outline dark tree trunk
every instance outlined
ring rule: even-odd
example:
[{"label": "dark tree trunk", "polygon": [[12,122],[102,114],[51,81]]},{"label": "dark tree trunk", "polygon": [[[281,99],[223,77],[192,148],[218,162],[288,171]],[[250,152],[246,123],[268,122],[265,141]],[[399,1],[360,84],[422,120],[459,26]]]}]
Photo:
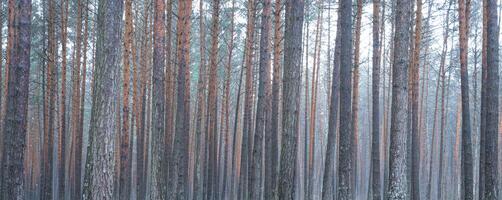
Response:
[{"label": "dark tree trunk", "polygon": [[175,145],[174,149],[175,153],[175,161],[176,173],[172,176],[178,176],[174,179],[177,180],[175,195],[178,199],[188,199],[189,189],[189,179],[188,175],[189,168],[188,164],[189,159],[188,154],[190,118],[190,50],[190,28],[191,22],[190,18],[192,9],[192,0],[187,0],[185,1],[179,2],[178,9],[177,38],[177,51],[178,67],[177,80],[178,84],[177,99],[176,121],[175,130]]},{"label": "dark tree trunk", "polygon": [[341,29],[340,36],[340,98],[339,135],[340,141],[339,152],[337,192],[337,198],[342,199],[351,199],[355,197],[354,194],[355,190],[354,186],[355,176],[354,163],[353,159],[354,153],[357,149],[354,145],[355,139],[355,135],[351,129],[352,121],[351,112],[351,96],[352,82],[351,78],[352,60],[352,11],[352,0],[341,0],[340,2],[339,21]]},{"label": "dark tree trunk", "polygon": [[410,57],[409,52],[411,32],[409,20],[412,12],[411,8],[412,0],[403,0],[397,1],[395,23],[396,29],[394,39],[393,71],[392,104],[391,134],[390,155],[390,184],[388,189],[389,199],[408,199],[410,196],[408,184],[407,166],[407,136],[408,132],[407,128],[408,116],[408,66]]},{"label": "dark tree trunk", "polygon": [[292,200],[295,196],[295,174],[297,163],[297,139],[299,132],[298,125],[299,121],[298,117],[300,102],[301,72],[302,36],[304,13],[304,0],[291,0],[286,2],[286,22],[285,26],[284,65],[283,92],[283,97],[288,100],[283,102],[282,135],[282,140],[280,160],[280,172],[278,193],[279,199]]},{"label": "dark tree trunk", "polygon": [[25,199],[24,180],[24,167],[23,165],[26,142],[29,86],[30,64],[31,30],[31,0],[19,0],[15,2],[13,0],[9,0],[9,4],[15,4],[17,8],[9,9],[9,14],[15,16],[9,19],[9,31],[9,38],[13,38],[11,48],[7,50],[10,52],[10,61],[7,66],[10,72],[8,78],[8,82],[6,90],[6,110],[3,131],[5,151],[2,151],[2,170],[3,176],[1,180],[2,191],[1,194],[2,199]]},{"label": "dark tree trunk", "polygon": [[462,139],[461,178],[462,176],[461,185],[461,194],[460,198],[463,199],[470,200],[474,198],[473,193],[473,173],[472,140],[470,116],[469,97],[469,85],[467,63],[468,65],[468,38],[469,32],[470,0],[459,0],[459,6],[458,10],[459,14],[459,32],[460,54],[461,91],[462,107],[461,106],[462,114]]},{"label": "dark tree trunk", "polygon": [[271,18],[272,9],[271,0],[263,0],[263,7],[261,25],[260,49],[259,72],[259,80],[256,119],[254,138],[254,143],[253,148],[249,187],[250,193],[250,199],[261,199],[262,181],[262,176],[263,148],[263,140],[264,134],[268,138],[271,133],[271,99],[271,54],[270,44]]},{"label": "dark tree trunk", "polygon": [[379,89],[380,85],[380,64],[381,60],[380,55],[381,55],[380,30],[380,0],[374,0],[373,5],[373,22],[372,26],[373,36],[373,53],[372,62],[373,66],[372,73],[372,137],[371,172],[371,186],[372,196],[371,196],[373,200],[380,200],[382,195],[381,191],[380,160],[380,101],[380,93]]},{"label": "dark tree trunk", "polygon": [[487,28],[485,29],[487,41],[486,58],[486,81],[484,82],[486,90],[484,99],[486,107],[484,111],[486,116],[485,128],[483,133],[485,137],[484,152],[485,150],[485,162],[481,164],[484,166],[484,199],[491,200],[499,199],[498,190],[498,152],[497,148],[498,134],[498,121],[499,117],[498,112],[499,75],[498,71],[499,57],[499,32],[497,6],[497,0],[487,0],[485,5],[487,14]]}]

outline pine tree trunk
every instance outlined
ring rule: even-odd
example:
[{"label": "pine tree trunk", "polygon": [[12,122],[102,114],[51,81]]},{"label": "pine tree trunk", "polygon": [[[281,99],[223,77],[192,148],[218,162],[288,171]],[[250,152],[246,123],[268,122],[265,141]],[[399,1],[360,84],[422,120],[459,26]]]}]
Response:
[{"label": "pine tree trunk", "polygon": [[381,192],[380,159],[380,93],[379,89],[380,85],[380,64],[381,60],[380,56],[381,51],[380,32],[380,0],[375,0],[373,3],[373,22],[372,26],[373,36],[373,49],[372,66],[373,64],[372,73],[372,137],[371,172],[371,186],[372,196],[371,196],[373,200],[380,200],[382,195]]},{"label": "pine tree trunk", "polygon": [[354,142],[356,138],[351,129],[352,124],[351,109],[351,98],[352,82],[351,78],[352,60],[352,18],[352,0],[340,0],[340,6],[339,21],[341,29],[340,38],[340,97],[339,136],[340,140],[338,169],[337,198],[342,199],[353,199],[355,190],[354,186],[355,178],[354,180],[355,174],[353,157],[356,150]]},{"label": "pine tree trunk", "polygon": [[469,101],[469,85],[467,63],[468,65],[468,44],[470,7],[470,0],[459,0],[459,6],[458,10],[459,14],[459,33],[460,51],[461,93],[462,105],[461,109],[462,113],[462,139],[461,178],[462,176],[461,185],[461,199],[473,199],[473,172],[472,142]]},{"label": "pine tree trunk", "polygon": [[208,104],[207,123],[208,127],[207,132],[207,148],[209,149],[208,166],[208,179],[209,187],[207,193],[210,199],[216,198],[218,189],[217,162],[218,157],[217,154],[217,149],[218,145],[217,138],[217,123],[218,115],[217,117],[218,87],[217,89],[218,81],[217,71],[218,69],[218,44],[219,26],[220,4],[220,0],[213,0],[212,5],[213,10],[212,13],[211,42],[209,70],[208,97]]},{"label": "pine tree trunk", "polygon": [[292,200],[295,196],[295,174],[297,159],[297,152],[298,146],[297,144],[299,116],[298,115],[300,103],[300,91],[301,83],[297,80],[301,80],[301,43],[304,15],[304,0],[292,0],[286,2],[286,14],[285,18],[286,22],[285,26],[284,65],[283,92],[283,97],[289,101],[283,101],[282,136],[282,146],[280,162],[280,172],[278,193],[279,199]]},{"label": "pine tree trunk", "polygon": [[282,45],[282,28],[281,16],[283,1],[281,0],[275,0],[274,9],[273,13],[274,17],[273,59],[273,71],[272,94],[272,105],[271,128],[271,132],[266,135],[265,157],[267,161],[265,165],[265,182],[264,195],[265,199],[276,200],[278,198],[277,194],[279,154],[278,149],[279,143],[278,138],[280,131],[279,121],[280,103],[280,97],[282,74],[282,65],[281,61]]},{"label": "pine tree trunk", "polygon": [[[26,144],[28,100],[29,88],[30,63],[31,29],[31,0],[22,0],[14,2],[14,0],[9,0],[9,40],[12,45],[8,49],[10,60],[6,66],[10,68],[11,74],[8,78],[8,87],[6,87],[6,102],[5,107],[6,109],[3,129],[4,143],[5,150],[2,157],[2,170],[3,176],[1,180],[2,194],[3,199],[25,199],[24,181],[24,177],[23,173],[24,169],[23,163]],[[13,7],[15,2],[16,8]]]},{"label": "pine tree trunk", "polygon": [[407,140],[408,104],[408,90],[407,86],[408,82],[408,66],[410,57],[409,52],[411,34],[409,21],[412,11],[410,5],[412,4],[411,0],[404,0],[402,1],[397,1],[395,24],[396,27],[394,39],[393,72],[392,103],[391,133],[390,156],[390,183],[388,190],[389,194],[388,199],[406,199],[411,196],[408,190],[407,161]]},{"label": "pine tree trunk", "polygon": [[133,60],[133,55],[131,54],[132,48],[133,33],[132,14],[132,0],[125,0],[125,25],[124,42],[123,75],[123,92],[122,96],[123,100],[122,111],[122,128],[120,136],[120,168],[119,191],[120,199],[129,199],[131,190],[131,157],[129,153],[131,148],[129,143],[130,139],[129,126],[129,114],[130,84],[130,68],[131,60]]},{"label": "pine tree trunk", "polygon": [[62,45],[61,54],[62,59],[61,66],[61,88],[60,109],[59,107],[60,115],[59,121],[60,123],[58,140],[58,189],[55,191],[58,191],[60,199],[65,198],[65,186],[66,188],[65,178],[66,166],[65,168],[66,160],[66,138],[67,134],[66,129],[66,87],[67,65],[67,48],[66,44],[67,40],[67,31],[68,9],[68,1],[64,0],[62,3],[61,10],[62,25],[61,26],[61,47]]},{"label": "pine tree trunk", "polygon": [[359,113],[359,90],[360,74],[359,70],[360,66],[360,47],[361,27],[363,0],[357,0],[357,5],[355,27],[354,57],[354,61],[352,75],[353,75],[352,86],[352,103],[351,107],[352,111],[351,128],[353,136],[353,148],[351,157],[353,158],[352,162],[352,166],[353,174],[352,180],[354,195],[357,191],[358,173],[358,157],[360,157],[358,150],[359,148],[359,129],[358,125]]},{"label": "pine tree trunk", "polygon": [[117,129],[115,121],[118,110],[114,104],[118,99],[119,95],[120,65],[121,55],[120,48],[114,48],[120,46],[121,37],[121,33],[115,30],[121,30],[122,26],[122,21],[123,1],[100,1],[98,7],[96,53],[96,64],[94,76],[93,103],[89,135],[93,135],[92,160],[88,161],[93,163],[92,177],[92,199],[112,199],[113,189],[114,164],[113,157],[114,139]]},{"label": "pine tree trunk", "polygon": [[[333,60],[333,68],[331,86],[331,92],[329,106],[329,116],[328,135],[325,166],[324,170],[322,194],[322,200],[331,200],[336,198],[335,183],[336,185],[335,166],[335,157],[337,149],[337,125],[339,105],[340,91],[340,69],[341,35],[342,24],[338,22],[337,26],[334,57]],[[341,11],[340,9],[338,12],[338,17],[340,17]]]},{"label": "pine tree trunk", "polygon": [[152,140],[152,180],[155,185],[154,186],[157,190],[158,194],[165,197],[167,188],[163,183],[164,178],[161,173],[161,158],[163,146],[163,140],[165,132],[164,126],[165,120],[164,110],[165,106],[165,72],[164,68],[165,64],[165,23],[165,15],[164,0],[154,0],[154,14],[153,57],[153,64],[152,68],[153,72],[152,81],[153,86],[152,91],[152,138],[161,138]]},{"label": "pine tree trunk", "polygon": [[190,50],[190,26],[191,22],[190,18],[192,9],[192,0],[187,0],[179,3],[178,8],[177,39],[177,49],[178,69],[177,80],[178,84],[176,117],[175,134],[175,147],[176,163],[177,173],[173,174],[176,178],[176,197],[179,199],[188,199],[189,188],[188,165],[188,153],[190,118]]},{"label": "pine tree trunk", "polygon": [[56,90],[56,54],[55,21],[55,5],[53,0],[48,0],[48,24],[47,35],[48,33],[47,48],[46,52],[48,57],[46,73],[46,84],[44,110],[44,138],[42,158],[43,159],[41,179],[42,187],[41,198],[46,199],[51,199],[53,195],[52,193],[53,157],[54,133],[55,106]]},{"label": "pine tree trunk", "polygon": [[271,19],[272,7],[271,0],[263,0],[263,7],[261,25],[260,47],[259,70],[259,80],[257,105],[255,130],[254,135],[254,141],[251,166],[249,187],[250,193],[250,199],[261,199],[262,181],[262,174],[263,150],[263,139],[264,135],[268,136],[271,132],[271,126],[270,122],[271,118],[271,75],[271,60],[270,37],[272,20]]},{"label": "pine tree trunk", "polygon": [[417,0],[416,3],[417,10],[416,11],[414,44],[413,53],[411,61],[411,67],[410,71],[411,77],[411,100],[411,138],[412,136],[411,145],[412,152],[411,159],[411,190],[410,192],[412,200],[420,200],[419,170],[420,172],[420,144],[419,125],[418,121],[419,117],[419,83],[420,49],[422,29],[422,0]]},{"label": "pine tree trunk", "polygon": [[498,173],[498,152],[497,148],[498,128],[498,116],[499,72],[499,60],[498,56],[499,50],[499,32],[497,6],[497,1],[493,0],[487,0],[485,6],[485,12],[487,12],[487,28],[485,29],[487,42],[486,55],[486,81],[483,83],[486,84],[486,88],[484,101],[485,111],[485,127],[482,134],[484,134],[485,138],[484,150],[485,152],[484,173],[484,199],[498,199],[499,197],[497,190],[499,177],[493,175]]},{"label": "pine tree trunk", "polygon": [[252,108],[253,100],[252,91],[254,79],[253,74],[253,67],[252,63],[253,55],[253,50],[252,46],[254,42],[255,26],[256,8],[256,4],[255,0],[249,0],[248,3],[247,18],[246,37],[244,53],[244,66],[246,70],[246,76],[244,104],[244,110],[242,140],[240,169],[238,194],[242,200],[248,200],[249,196],[248,189],[248,178],[250,158],[251,140],[251,132],[250,121],[252,121]]}]

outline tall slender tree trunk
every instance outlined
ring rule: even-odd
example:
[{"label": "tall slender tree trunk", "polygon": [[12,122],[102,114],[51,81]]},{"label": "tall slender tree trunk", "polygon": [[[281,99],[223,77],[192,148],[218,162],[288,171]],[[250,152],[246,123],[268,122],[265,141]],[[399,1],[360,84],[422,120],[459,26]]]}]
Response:
[{"label": "tall slender tree trunk", "polygon": [[2,194],[3,199],[25,199],[24,181],[24,177],[23,173],[24,169],[23,163],[26,144],[26,137],[29,85],[30,66],[31,26],[31,0],[21,0],[14,2],[14,0],[9,0],[9,38],[12,44],[8,50],[11,59],[6,66],[10,68],[11,74],[8,78],[8,83],[6,89],[6,103],[4,107],[6,108],[3,130],[4,142],[5,151],[2,152],[2,170],[3,176],[1,180]]},{"label": "tall slender tree trunk", "polygon": [[173,153],[174,121],[175,108],[174,104],[175,72],[174,65],[171,59],[172,53],[172,42],[173,10],[173,1],[167,1],[167,4],[165,8],[166,15],[165,46],[165,117],[165,132],[162,151],[160,167],[160,174],[163,178],[162,182],[159,183],[166,187],[162,190],[168,193],[162,195],[168,195],[172,194],[172,182],[170,182],[170,172],[173,167]]},{"label": "tall slender tree trunk", "polygon": [[132,15],[132,0],[125,0],[125,31],[124,36],[123,79],[123,92],[122,96],[123,100],[122,111],[122,127],[120,139],[120,169],[119,194],[121,199],[130,199],[131,179],[131,163],[130,161],[131,157],[129,153],[130,151],[130,143],[129,122],[129,115],[130,107],[129,103],[130,95],[129,96],[130,88],[130,66],[131,62],[134,58],[131,53],[132,49],[133,32]]},{"label": "tall slender tree trunk", "polygon": [[80,70],[81,58],[82,16],[83,8],[83,4],[82,0],[78,0],[77,5],[77,16],[76,39],[74,51],[72,78],[73,85],[71,103],[72,101],[71,127],[72,133],[72,137],[70,155],[70,178],[71,198],[76,199],[80,198],[81,190],[80,192],[81,184],[81,165],[82,134],[79,130],[80,120],[81,115],[80,110],[80,81],[81,74]]},{"label": "tall slender tree trunk", "polygon": [[396,29],[394,39],[393,72],[392,103],[391,133],[390,156],[390,183],[388,190],[389,194],[388,199],[408,199],[410,196],[408,184],[407,167],[407,139],[408,105],[407,101],[408,97],[408,66],[410,57],[409,52],[411,34],[409,21],[412,11],[410,6],[413,2],[410,0],[397,1],[395,23]]},{"label": "tall slender tree trunk", "polygon": [[172,175],[177,176],[176,195],[177,199],[188,199],[189,188],[188,165],[188,150],[189,138],[190,116],[190,50],[190,32],[192,4],[192,0],[187,0],[185,1],[179,2],[178,9],[177,38],[177,51],[178,67],[177,80],[178,84],[176,117],[175,134],[175,147],[174,147],[176,158],[175,165],[177,173]]},{"label": "tall slender tree trunk", "polygon": [[352,47],[352,0],[341,0],[339,7],[340,11],[339,16],[339,21],[341,30],[340,37],[340,97],[339,136],[340,140],[338,169],[337,196],[338,199],[350,199],[355,198],[354,194],[355,190],[354,185],[355,178],[354,161],[353,161],[356,149],[354,142],[356,138],[354,133],[351,129],[352,124],[351,101],[352,79],[351,81],[352,55],[353,52]]},{"label": "tall slender tree trunk", "polygon": [[461,178],[462,176],[461,185],[461,199],[473,199],[473,172],[472,143],[470,115],[469,100],[469,85],[467,63],[468,65],[468,45],[470,6],[470,0],[459,0],[459,6],[458,10],[459,14],[459,35],[460,50],[461,80],[462,118],[462,149]]},{"label": "tall slender tree trunk", "polygon": [[42,152],[43,159],[41,179],[42,185],[41,198],[46,199],[51,199],[53,195],[52,193],[53,163],[54,130],[55,115],[56,83],[56,53],[55,18],[55,5],[53,0],[48,0],[48,13],[47,46],[47,50],[46,50],[48,62],[47,61],[46,78],[45,102],[44,117],[44,140]]},{"label": "tall slender tree trunk", "polygon": [[381,55],[380,26],[380,0],[375,0],[373,3],[373,25],[372,23],[373,38],[372,75],[372,137],[371,172],[371,186],[372,196],[371,196],[373,200],[380,200],[382,196],[381,190],[380,161],[380,93],[379,89],[380,85],[380,64],[381,60],[380,55]]},{"label": "tall slender tree trunk", "polygon": [[162,183],[164,178],[161,173],[161,165],[162,151],[164,144],[163,140],[165,132],[164,126],[165,120],[165,111],[164,113],[165,105],[165,69],[164,71],[165,63],[165,15],[164,0],[155,0],[154,5],[154,17],[153,60],[153,64],[152,68],[153,72],[152,81],[153,85],[152,92],[152,138],[161,138],[152,140],[152,175],[154,186],[157,190],[157,192],[162,196],[154,198],[159,198],[166,195],[167,186]]},{"label": "tall slender tree trunk", "polygon": [[482,84],[486,84],[485,99],[484,97],[485,105],[485,127],[482,134],[485,136],[484,152],[485,150],[485,159],[483,164],[484,168],[484,199],[490,200],[499,198],[498,189],[498,166],[498,152],[497,148],[498,128],[498,112],[499,76],[499,60],[498,56],[499,50],[499,31],[497,7],[497,0],[486,0],[485,9],[487,20],[486,37],[487,43],[486,52],[486,81]]},{"label": "tall slender tree trunk", "polygon": [[217,138],[217,117],[218,88],[217,89],[218,81],[217,71],[218,69],[218,44],[219,26],[220,4],[220,0],[213,0],[212,5],[213,10],[212,13],[211,42],[209,71],[208,96],[208,103],[207,124],[208,126],[206,138],[207,138],[207,148],[209,149],[208,166],[208,179],[209,187],[207,193],[210,199],[214,199],[217,195],[217,181],[218,178],[217,173],[217,149],[218,145]]},{"label": "tall slender tree trunk", "polygon": [[194,184],[194,199],[200,199],[205,198],[206,192],[205,192],[208,186],[206,175],[206,171],[207,167],[205,164],[206,159],[205,150],[206,143],[205,139],[206,131],[206,107],[207,103],[206,96],[207,78],[205,53],[206,49],[205,47],[206,39],[205,30],[206,28],[204,24],[205,19],[203,5],[204,1],[200,1],[199,8],[199,38],[200,52],[199,75],[197,87],[197,106],[196,113],[197,113],[195,134],[196,140],[196,145],[195,150],[198,154],[197,158],[195,162],[195,171],[196,169]]},{"label": "tall slender tree trunk", "polygon": [[283,97],[289,101],[283,101],[282,138],[280,161],[280,172],[278,193],[279,199],[292,200],[295,196],[295,173],[297,164],[297,151],[298,147],[297,143],[299,119],[298,115],[300,103],[300,91],[301,83],[297,80],[301,80],[301,57],[302,35],[304,15],[304,0],[291,0],[286,2],[286,14],[285,18],[286,22],[285,26],[284,65],[283,90]]},{"label": "tall slender tree trunk", "polygon": [[484,199],[485,183],[485,169],[484,165],[486,161],[486,151],[484,147],[486,144],[486,137],[485,133],[486,125],[486,101],[485,96],[486,98],[487,78],[487,56],[488,40],[487,36],[488,16],[488,9],[487,5],[489,0],[483,0],[483,24],[482,31],[483,29],[482,38],[482,52],[481,87],[481,95],[480,112],[481,110],[480,119],[480,140],[479,144],[480,148],[479,153],[480,151],[479,160],[479,181],[478,183],[479,187],[478,191],[479,199]]},{"label": "tall slender tree trunk", "polygon": [[355,20],[355,31],[354,54],[354,61],[352,75],[352,105],[350,106],[352,110],[351,128],[353,133],[353,148],[351,157],[352,157],[353,182],[352,181],[354,194],[358,193],[357,192],[358,180],[357,175],[358,177],[358,157],[360,156],[358,152],[359,140],[359,129],[358,125],[359,113],[359,90],[360,74],[359,70],[360,66],[360,47],[361,27],[363,0],[357,0],[356,16]]},{"label": "tall slender tree trunk", "polygon": [[244,66],[246,70],[246,76],[244,104],[243,130],[242,135],[241,159],[240,166],[241,166],[239,178],[239,186],[238,193],[240,197],[239,199],[248,200],[249,196],[248,189],[248,177],[250,161],[250,157],[249,153],[251,148],[251,128],[250,121],[252,121],[252,108],[253,100],[252,91],[254,79],[253,74],[253,66],[252,62],[253,56],[253,50],[252,46],[254,42],[255,25],[256,9],[256,4],[255,0],[249,0],[248,3],[247,18],[246,37],[244,55]]},{"label": "tall slender tree trunk", "polygon": [[265,146],[265,156],[266,160],[265,165],[265,189],[264,194],[265,199],[278,200],[277,191],[279,163],[279,138],[278,138],[280,131],[279,121],[280,103],[281,99],[280,97],[282,74],[282,65],[281,61],[282,47],[282,41],[283,37],[281,16],[283,1],[281,0],[275,0],[274,9],[273,13],[274,17],[273,59],[273,71],[272,94],[272,105],[271,128],[271,132],[266,135]]},{"label": "tall slender tree trunk", "polygon": [[420,183],[419,179],[420,167],[420,145],[419,122],[418,124],[419,116],[419,82],[420,50],[422,30],[422,0],[417,0],[416,3],[415,30],[413,54],[412,56],[410,70],[411,77],[411,138],[412,136],[411,145],[412,152],[411,159],[411,190],[410,192],[412,200],[420,200]]},{"label": "tall slender tree trunk", "polygon": [[[337,149],[337,138],[336,134],[338,129],[337,124],[339,107],[340,91],[340,64],[341,42],[341,35],[342,25],[339,20],[337,25],[336,34],[335,48],[333,62],[333,68],[331,86],[331,92],[329,106],[330,104],[329,110],[328,135],[325,165],[324,170],[322,194],[322,200],[331,200],[336,198],[336,192],[335,187],[336,183],[335,168],[335,157]],[[338,11],[338,17],[340,18],[342,13],[340,9]]]},{"label": "tall slender tree trunk", "polygon": [[272,21],[271,22],[272,7],[271,0],[263,0],[263,7],[261,25],[260,49],[259,68],[259,83],[257,104],[256,119],[253,150],[251,167],[249,188],[250,190],[250,199],[261,199],[262,181],[262,175],[263,149],[263,139],[264,135],[268,136],[271,132],[270,128],[271,128],[271,98],[271,54],[270,37]]},{"label": "tall slender tree trunk", "polygon": [[58,188],[59,198],[64,200],[65,196],[65,192],[66,182],[65,183],[66,169],[65,165],[66,163],[66,138],[67,134],[66,129],[66,91],[67,61],[67,48],[66,44],[67,40],[67,34],[68,6],[68,0],[62,1],[61,12],[62,23],[61,28],[61,55],[62,59],[61,64],[61,85],[60,106],[59,110],[60,112],[59,121],[60,123],[58,141]]}]

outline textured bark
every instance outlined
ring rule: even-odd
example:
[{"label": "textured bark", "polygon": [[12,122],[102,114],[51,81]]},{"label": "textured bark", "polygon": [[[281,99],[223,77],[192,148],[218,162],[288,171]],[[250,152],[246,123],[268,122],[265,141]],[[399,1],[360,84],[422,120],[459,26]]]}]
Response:
[{"label": "textured bark", "polygon": [[121,30],[122,26],[122,21],[123,1],[110,1],[100,0],[98,4],[97,32],[96,51],[96,63],[94,75],[93,102],[89,135],[93,135],[92,160],[93,165],[92,176],[92,199],[112,199],[113,190],[114,160],[114,137],[118,130],[115,121],[118,110],[115,102],[117,102],[119,97],[120,64],[121,52],[119,47],[121,40],[121,32],[116,30]]},{"label": "textured bark", "polygon": [[210,199],[216,198],[218,189],[217,162],[218,157],[217,152],[218,143],[217,140],[217,122],[218,118],[217,114],[218,90],[217,86],[218,82],[217,69],[218,71],[218,40],[219,30],[220,0],[213,0],[212,5],[212,14],[211,37],[211,45],[209,62],[208,102],[207,106],[208,110],[207,117],[207,123],[208,127],[206,136],[207,140],[207,147],[209,151],[208,156],[208,177],[208,189],[207,194]]},{"label": "textured bark", "polygon": [[408,199],[410,196],[408,187],[407,166],[407,142],[408,102],[408,66],[410,57],[409,52],[411,34],[409,21],[412,11],[409,5],[412,4],[411,0],[397,1],[395,23],[396,29],[394,39],[393,71],[392,98],[392,107],[390,157],[390,184],[388,189],[389,199]]},{"label": "textured bark", "polygon": [[162,184],[164,178],[161,174],[161,158],[163,146],[163,140],[165,132],[164,126],[165,120],[165,114],[164,110],[165,106],[165,69],[164,71],[165,63],[165,23],[165,15],[164,0],[154,0],[154,7],[153,44],[153,64],[152,68],[153,72],[152,81],[153,86],[152,89],[152,134],[151,138],[156,138],[152,140],[152,175],[154,186],[160,195],[166,195],[167,185]]},{"label": "textured bark", "polygon": [[46,51],[47,57],[46,83],[44,110],[44,140],[42,152],[42,163],[41,184],[42,182],[41,195],[41,199],[51,199],[53,195],[52,192],[53,159],[54,132],[56,93],[56,50],[55,25],[55,2],[52,0],[48,1],[48,10],[47,47]]},{"label": "textured bark", "polygon": [[61,12],[62,23],[61,28],[61,55],[62,59],[61,64],[61,85],[60,106],[59,110],[60,112],[59,121],[60,123],[58,141],[58,181],[58,189],[59,197],[65,197],[65,192],[66,182],[65,184],[66,168],[65,166],[66,162],[66,138],[67,134],[66,129],[66,86],[67,64],[67,48],[66,44],[68,31],[67,32],[68,8],[68,0],[62,1]]},{"label": "textured bark", "polygon": [[410,90],[411,96],[411,137],[411,149],[412,153],[411,158],[411,190],[410,192],[412,200],[420,200],[420,185],[419,181],[420,163],[420,145],[419,122],[418,124],[419,116],[419,84],[420,76],[419,78],[420,55],[420,49],[422,30],[422,0],[417,0],[416,3],[415,30],[413,53],[412,56],[410,69],[411,81],[410,80],[411,86]]},{"label": "textured bark", "polygon": [[484,165],[486,157],[486,152],[484,147],[486,144],[486,137],[485,133],[486,125],[486,99],[485,101],[487,84],[486,82],[487,80],[487,56],[488,40],[487,36],[488,16],[488,7],[486,6],[489,0],[483,0],[483,15],[482,52],[481,87],[481,95],[480,112],[481,110],[480,119],[480,136],[479,140],[480,140],[479,144],[480,148],[479,163],[480,163],[479,168],[479,178],[478,187],[479,185],[478,191],[479,199],[484,199],[485,183],[485,169]]},{"label": "textured bark", "polygon": [[381,60],[380,55],[381,55],[380,28],[380,0],[373,0],[373,22],[372,26],[373,36],[373,47],[372,66],[373,64],[372,73],[372,138],[371,171],[371,188],[372,194],[371,198],[374,200],[380,200],[382,196],[381,190],[380,155],[380,93],[379,89],[380,85],[380,64]]},{"label": "textured bark", "polygon": [[472,139],[469,102],[469,88],[468,71],[467,67],[468,63],[468,45],[470,6],[470,0],[459,0],[459,6],[458,10],[459,14],[459,33],[460,53],[461,93],[462,105],[461,109],[462,113],[462,142],[461,175],[462,179],[460,183],[461,185],[461,199],[474,199],[473,190],[473,168],[472,145]]},{"label": "textured bark", "polygon": [[272,105],[271,128],[271,132],[266,133],[265,154],[265,158],[267,162],[265,162],[265,182],[264,195],[265,199],[275,200],[278,198],[277,193],[279,154],[278,149],[279,143],[278,138],[280,131],[279,121],[280,103],[280,97],[282,74],[282,65],[281,61],[282,45],[282,41],[283,37],[281,16],[283,1],[281,0],[275,0],[273,13],[274,17],[273,56],[273,71],[272,94]]},{"label": "textured bark", "polygon": [[119,163],[120,167],[119,190],[120,199],[130,199],[131,189],[131,156],[129,153],[131,148],[129,143],[130,141],[129,123],[130,105],[130,94],[129,96],[130,88],[130,70],[131,60],[133,60],[133,55],[131,54],[132,48],[133,33],[132,14],[132,0],[125,0],[125,22],[124,43],[124,47],[123,54],[124,52],[123,63],[123,92],[122,96],[123,100],[122,111],[122,123],[120,141],[120,159]]},{"label": "textured bark", "polygon": [[[337,129],[337,123],[339,107],[340,89],[340,69],[341,35],[342,24],[338,22],[337,26],[334,57],[333,62],[333,68],[331,85],[331,89],[329,114],[328,135],[325,166],[324,170],[322,194],[322,200],[330,200],[335,199],[336,195],[335,190],[336,179],[335,172],[335,157],[337,149],[337,135],[336,137]],[[341,14],[341,10],[338,10],[338,18]]]},{"label": "textured bark", "polygon": [[354,198],[355,187],[354,189],[355,174],[353,157],[356,150],[354,142],[356,138],[351,129],[352,124],[351,109],[351,94],[352,84],[351,80],[352,58],[352,7],[352,0],[340,0],[340,6],[339,21],[341,29],[340,38],[340,95],[339,138],[340,138],[338,170],[337,195],[337,199],[350,199]]},{"label": "textured bark", "polygon": [[190,57],[190,53],[189,49],[190,45],[190,27],[191,21],[190,19],[192,7],[192,0],[187,0],[179,3],[178,8],[177,39],[177,46],[178,72],[177,77],[178,87],[177,96],[176,123],[175,127],[176,131],[175,136],[175,145],[174,149],[176,157],[175,165],[177,173],[172,175],[176,176],[177,183],[176,190],[176,199],[188,199],[189,186],[188,167],[188,153],[190,118]]},{"label": "textured bark", "polygon": [[286,14],[285,18],[286,22],[285,26],[284,61],[283,93],[283,97],[289,101],[283,101],[282,135],[282,139],[280,161],[280,172],[278,193],[279,199],[292,200],[295,196],[295,174],[297,163],[297,151],[298,147],[297,143],[299,118],[298,114],[300,103],[300,91],[301,83],[297,80],[301,80],[301,59],[302,35],[304,15],[304,0],[292,0],[286,2]]},{"label": "textured bark", "polygon": [[271,128],[271,98],[271,54],[270,37],[272,20],[271,19],[272,7],[271,0],[263,0],[263,7],[261,25],[260,47],[259,70],[259,80],[258,93],[255,130],[254,135],[254,141],[252,157],[249,188],[250,192],[250,199],[261,199],[262,181],[262,175],[263,149],[263,139],[264,135],[268,136],[271,132],[270,128]]},{"label": "textured bark", "polygon": [[241,154],[240,169],[238,194],[242,200],[248,200],[249,196],[248,189],[248,185],[249,161],[251,156],[249,152],[251,148],[251,127],[250,123],[252,120],[252,110],[253,100],[252,91],[254,79],[253,74],[253,66],[252,62],[254,50],[252,46],[254,42],[255,26],[256,8],[256,4],[255,0],[249,0],[248,3],[247,18],[246,37],[244,53],[244,66],[246,70],[246,77],[244,103],[244,108],[243,125]]},{"label": "textured bark", "polygon": [[485,12],[487,12],[487,28],[485,29],[487,42],[486,51],[486,81],[482,84],[486,84],[484,101],[485,111],[485,127],[482,134],[485,136],[485,145],[484,143],[485,159],[483,164],[484,168],[484,199],[490,200],[499,198],[497,186],[499,178],[495,175],[498,174],[498,152],[497,148],[498,128],[498,109],[499,79],[499,60],[498,56],[499,50],[499,32],[497,6],[497,1],[493,0],[487,0],[485,6]]},{"label": "textured bark", "polygon": [[2,152],[2,170],[3,176],[1,180],[2,192],[1,199],[14,199],[18,200],[25,199],[24,180],[24,168],[23,163],[26,144],[28,104],[30,66],[31,26],[31,0],[18,0],[20,1],[9,0],[9,38],[12,44],[8,50],[10,56],[10,60],[7,65],[11,74],[8,76],[8,86],[6,89],[6,102],[5,106],[6,110],[3,129],[4,143],[5,151]]}]

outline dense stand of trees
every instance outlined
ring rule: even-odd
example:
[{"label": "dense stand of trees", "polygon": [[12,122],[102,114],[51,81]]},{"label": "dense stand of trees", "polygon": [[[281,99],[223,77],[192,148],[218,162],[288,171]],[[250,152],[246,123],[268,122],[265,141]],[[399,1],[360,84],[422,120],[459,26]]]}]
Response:
[{"label": "dense stand of trees", "polygon": [[140,0],[1,0],[0,5],[0,182],[0,199],[180,199],[208,200],[379,199],[465,199],[496,200],[501,198],[500,138],[502,131],[499,54],[500,17],[501,3],[496,0],[473,1],[469,0],[371,0]]}]

